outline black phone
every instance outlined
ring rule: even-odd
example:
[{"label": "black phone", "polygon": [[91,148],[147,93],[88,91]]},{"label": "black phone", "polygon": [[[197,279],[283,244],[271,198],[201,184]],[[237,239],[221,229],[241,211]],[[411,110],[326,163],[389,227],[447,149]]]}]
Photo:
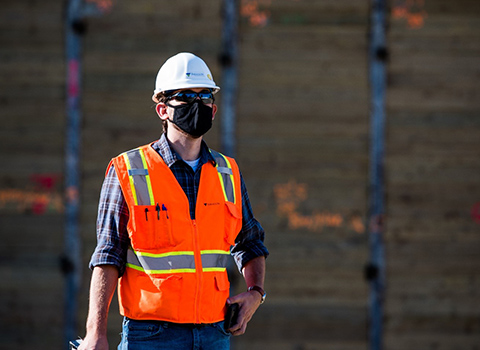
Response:
[{"label": "black phone", "polygon": [[238,303],[233,303],[228,306],[227,310],[224,324],[224,328],[227,332],[229,328],[230,328],[237,323],[238,313],[240,308]]},{"label": "black phone", "polygon": [[82,341],[83,340],[79,339],[77,340],[73,340],[69,342],[69,350],[73,350],[78,349],[79,346]]}]

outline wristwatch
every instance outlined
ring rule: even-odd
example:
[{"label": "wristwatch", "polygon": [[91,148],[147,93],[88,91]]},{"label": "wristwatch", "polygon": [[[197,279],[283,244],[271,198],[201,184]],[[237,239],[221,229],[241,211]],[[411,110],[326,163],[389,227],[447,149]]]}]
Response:
[{"label": "wristwatch", "polygon": [[247,290],[248,291],[254,290],[260,293],[261,297],[261,303],[262,305],[265,301],[267,293],[260,287],[255,285],[254,286],[250,286]]}]

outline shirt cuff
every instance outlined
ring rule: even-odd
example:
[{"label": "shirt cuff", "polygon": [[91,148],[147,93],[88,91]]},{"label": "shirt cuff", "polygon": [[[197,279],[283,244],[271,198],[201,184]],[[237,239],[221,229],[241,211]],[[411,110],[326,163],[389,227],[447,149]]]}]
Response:
[{"label": "shirt cuff", "polygon": [[268,257],[269,253],[266,247],[263,242],[259,239],[255,240],[251,240],[243,243],[239,243],[232,247],[231,253],[240,272],[242,272],[243,267],[251,260],[258,257],[263,256],[266,258]]},{"label": "shirt cuff", "polygon": [[111,256],[108,258],[103,258],[100,256],[95,256],[95,254],[93,255],[91,259],[89,265],[89,267],[92,271],[94,267],[104,265],[112,265],[118,268],[119,276],[120,277],[124,274],[125,270],[125,263],[122,261]]}]

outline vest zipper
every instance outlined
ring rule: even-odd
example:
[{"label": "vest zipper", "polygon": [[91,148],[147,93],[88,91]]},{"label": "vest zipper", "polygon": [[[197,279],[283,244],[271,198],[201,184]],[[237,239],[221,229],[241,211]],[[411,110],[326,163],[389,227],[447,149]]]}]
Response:
[{"label": "vest zipper", "polygon": [[201,255],[199,245],[198,229],[197,227],[196,220],[192,220],[194,231],[194,246],[196,277],[197,281],[195,297],[194,312],[195,317],[196,321],[195,323],[200,324],[200,317],[199,313],[201,297],[202,283],[202,273],[203,269],[201,259]]}]

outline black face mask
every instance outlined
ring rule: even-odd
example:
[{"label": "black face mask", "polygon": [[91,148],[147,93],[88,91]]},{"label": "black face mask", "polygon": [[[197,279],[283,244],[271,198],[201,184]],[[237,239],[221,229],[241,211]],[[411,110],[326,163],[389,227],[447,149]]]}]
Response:
[{"label": "black face mask", "polygon": [[173,123],[186,133],[195,137],[199,137],[205,134],[212,126],[213,108],[206,105],[199,100],[197,100],[190,104],[184,104],[175,106],[168,104],[167,105],[174,109]]}]

